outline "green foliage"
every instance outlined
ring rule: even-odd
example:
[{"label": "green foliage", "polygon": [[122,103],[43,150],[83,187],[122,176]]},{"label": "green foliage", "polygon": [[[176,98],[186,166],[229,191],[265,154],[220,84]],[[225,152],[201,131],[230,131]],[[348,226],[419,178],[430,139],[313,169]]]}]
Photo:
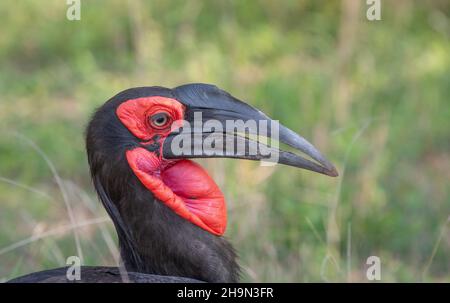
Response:
[{"label": "green foliage", "polygon": [[[26,138],[34,141],[56,168],[78,223],[105,215],[90,184],[84,149],[83,131],[91,113],[107,99],[125,88],[146,85],[176,86],[188,82],[213,83],[261,109],[274,118],[305,136],[336,163],[341,176],[333,179],[283,166],[261,167],[256,163],[227,160],[202,160],[226,194],[229,206],[229,237],[240,253],[245,281],[365,281],[365,260],[371,255],[381,256],[383,281],[450,281],[449,187],[450,171],[450,4],[445,1],[382,1],[382,21],[367,22],[364,1],[117,1],[82,1],[81,21],[67,21],[65,1],[44,1],[21,0],[0,2],[0,127],[0,280],[41,269],[62,266],[66,257],[77,254],[73,231],[78,231],[86,264],[115,264],[117,252],[111,241],[115,236],[108,222],[66,229],[11,250],[3,250],[13,243],[71,223],[58,185],[48,164]],[[346,258],[351,239],[350,261]]]}]

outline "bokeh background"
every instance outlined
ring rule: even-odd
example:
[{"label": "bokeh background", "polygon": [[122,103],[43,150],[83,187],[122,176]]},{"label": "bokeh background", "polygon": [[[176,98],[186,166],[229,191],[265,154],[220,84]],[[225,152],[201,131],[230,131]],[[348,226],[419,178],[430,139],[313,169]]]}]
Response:
[{"label": "bokeh background", "polygon": [[114,265],[117,261],[116,235],[90,183],[84,145],[83,132],[91,113],[111,96],[128,87],[158,85],[171,87],[190,82],[213,83],[262,110],[309,139],[337,165],[341,175],[335,179],[284,166],[262,167],[253,162],[215,159],[202,161],[226,195],[229,209],[228,236],[239,252],[243,269],[243,281],[304,282],[317,281],[366,282],[366,259],[372,255],[381,257],[382,281],[450,281],[450,5],[449,1],[382,1],[382,20],[370,22],[366,19],[367,4],[362,0],[326,1],[82,1],[81,21],[66,20],[67,2],[54,0],[44,1],[0,1],[0,277],[2,281],[34,271],[63,266],[68,256],[81,254],[85,265]]}]

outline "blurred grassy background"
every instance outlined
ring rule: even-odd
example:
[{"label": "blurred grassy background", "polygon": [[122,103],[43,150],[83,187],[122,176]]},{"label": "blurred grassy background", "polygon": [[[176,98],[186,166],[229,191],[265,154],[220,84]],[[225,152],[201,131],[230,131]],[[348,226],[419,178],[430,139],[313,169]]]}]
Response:
[{"label": "blurred grassy background", "polygon": [[[226,195],[229,207],[229,224],[227,234],[240,253],[244,281],[365,281],[366,259],[373,254],[381,258],[383,281],[450,281],[450,153],[450,3],[446,1],[382,1],[382,21],[367,22],[365,1],[82,1],[81,21],[67,21],[65,1],[36,1],[0,1],[0,279],[5,280],[30,272],[64,265],[66,257],[77,254],[74,237],[79,236],[85,265],[114,265],[117,260],[114,231],[91,186],[84,148],[83,131],[93,110],[119,91],[130,87],[152,85],[172,87],[189,82],[213,83],[263,110],[310,140],[336,164],[341,174],[340,178],[334,179],[283,166],[263,167],[250,161],[216,160],[203,161]],[[73,220],[68,216],[67,206],[73,210]]]}]

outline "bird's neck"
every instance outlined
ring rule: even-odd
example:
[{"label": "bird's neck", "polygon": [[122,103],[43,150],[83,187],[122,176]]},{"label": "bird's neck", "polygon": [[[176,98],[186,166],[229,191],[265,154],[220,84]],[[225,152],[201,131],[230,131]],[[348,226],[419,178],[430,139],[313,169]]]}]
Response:
[{"label": "bird's neck", "polygon": [[239,267],[236,261],[236,257],[233,247],[222,237],[214,235],[183,219],[162,203],[154,198],[153,194],[137,183],[117,204],[118,210],[131,239],[118,230],[121,255],[127,270],[132,271],[164,275],[188,277],[210,282],[237,282],[239,274]]}]

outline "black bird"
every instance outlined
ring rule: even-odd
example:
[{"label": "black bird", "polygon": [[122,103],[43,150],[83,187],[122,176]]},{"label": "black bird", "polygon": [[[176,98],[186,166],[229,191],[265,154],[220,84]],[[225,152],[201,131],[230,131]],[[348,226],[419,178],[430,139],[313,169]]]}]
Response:
[{"label": "black bird", "polygon": [[[338,175],[334,166],[306,140],[291,130],[273,121],[263,113],[213,85],[201,84],[188,84],[171,89],[160,87],[144,87],[127,89],[113,97],[97,110],[87,128],[86,137],[87,154],[93,182],[100,199],[112,220],[117,232],[122,261],[131,282],[186,282],[190,281],[221,282],[238,282],[240,271],[234,249],[223,236],[226,225],[226,209],[224,197],[219,188],[203,168],[187,158],[232,158],[273,161],[274,157],[280,163],[313,171],[334,177]],[[81,267],[81,282],[120,282],[124,277],[117,268],[99,267]],[[65,267],[31,274],[10,282],[66,282]],[[266,124],[267,128],[266,137],[275,139],[308,155],[312,160],[305,159],[296,154],[265,145],[255,138]],[[256,128],[248,127],[243,133],[236,128],[226,129],[228,121],[240,121],[245,123],[255,121]],[[215,120],[215,127],[206,127],[211,120]]]}]

